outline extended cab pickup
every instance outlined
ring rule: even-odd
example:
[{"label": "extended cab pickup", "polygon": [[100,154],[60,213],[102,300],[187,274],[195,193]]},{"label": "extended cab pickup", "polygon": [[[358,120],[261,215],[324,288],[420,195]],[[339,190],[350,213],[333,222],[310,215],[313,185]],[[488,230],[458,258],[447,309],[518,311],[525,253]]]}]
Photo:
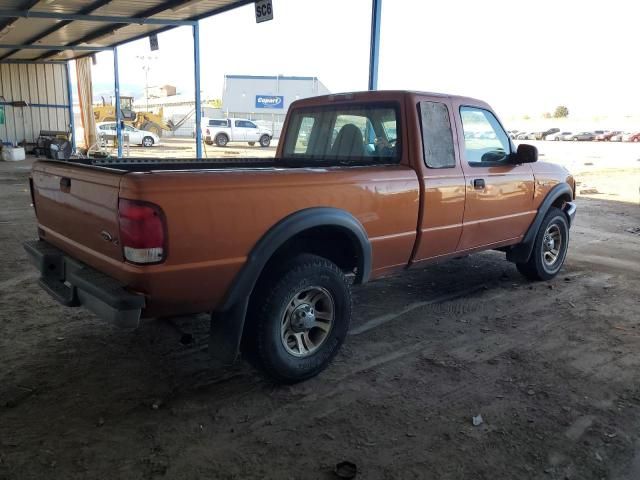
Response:
[{"label": "extended cab pickup", "polygon": [[256,365],[281,382],[296,382],[317,374],[331,361],[346,337],[351,317],[351,286],[412,268],[482,250],[501,250],[528,279],[545,280],[554,277],[562,267],[567,251],[570,227],[575,214],[575,179],[561,166],[537,161],[537,149],[528,145],[514,146],[492,109],[483,101],[446,95],[399,91],[380,91],[323,96],[295,102],[289,110],[275,159],[243,159],[206,161],[150,160],[95,161],[92,165],[48,160],[34,163],[31,184],[40,238],[24,245],[42,275],[40,283],[55,299],[68,306],[82,305],[102,317],[127,326],[136,326],[140,318],[211,312],[210,353],[219,360],[232,361],[240,349]]},{"label": "extended cab pickup", "polygon": [[202,137],[204,142],[209,145],[215,144],[220,147],[224,147],[230,142],[246,142],[252,147],[257,141],[261,147],[269,147],[273,135],[273,131],[260,127],[252,121],[245,119],[212,119],[204,118],[202,124]]}]

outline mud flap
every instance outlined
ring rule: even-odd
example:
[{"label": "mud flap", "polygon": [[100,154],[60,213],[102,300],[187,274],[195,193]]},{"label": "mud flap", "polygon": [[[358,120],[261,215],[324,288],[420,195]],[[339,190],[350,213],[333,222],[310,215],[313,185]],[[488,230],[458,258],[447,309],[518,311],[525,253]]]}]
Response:
[{"label": "mud flap", "polygon": [[230,365],[234,363],[238,355],[248,304],[248,298],[242,300],[226,311],[214,312],[211,315],[211,321],[209,345],[209,351],[211,358],[225,365]]}]

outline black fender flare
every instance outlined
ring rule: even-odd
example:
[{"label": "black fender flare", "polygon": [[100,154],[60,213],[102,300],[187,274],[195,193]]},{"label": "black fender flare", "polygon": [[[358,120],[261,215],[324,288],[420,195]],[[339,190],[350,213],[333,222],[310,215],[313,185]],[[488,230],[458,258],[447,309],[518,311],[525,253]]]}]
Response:
[{"label": "black fender flare", "polygon": [[349,212],[331,207],[315,207],[298,211],[286,217],[273,226],[256,244],[251,251],[244,265],[234,280],[220,308],[212,313],[209,350],[213,357],[227,364],[233,362],[237,356],[242,335],[249,299],[259,278],[268,262],[279,248],[296,235],[312,228],[324,226],[337,227],[347,234],[358,252],[358,262],[355,283],[366,283],[370,277],[372,261],[372,251],[368,236],[362,224]]},{"label": "black fender flare", "polygon": [[552,188],[542,202],[534,219],[524,236],[521,242],[507,250],[507,260],[516,263],[522,263],[528,261],[534,248],[534,241],[544,218],[554,203],[561,197],[566,196],[570,202],[573,197],[573,191],[567,183],[559,183]]}]

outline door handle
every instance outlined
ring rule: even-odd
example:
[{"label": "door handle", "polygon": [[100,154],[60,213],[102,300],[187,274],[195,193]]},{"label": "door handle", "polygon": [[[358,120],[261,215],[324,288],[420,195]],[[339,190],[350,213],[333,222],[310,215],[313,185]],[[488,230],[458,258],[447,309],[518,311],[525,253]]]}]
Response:
[{"label": "door handle", "polygon": [[473,181],[473,185],[474,189],[478,190],[482,190],[485,189],[485,180],[483,179],[474,179]]}]

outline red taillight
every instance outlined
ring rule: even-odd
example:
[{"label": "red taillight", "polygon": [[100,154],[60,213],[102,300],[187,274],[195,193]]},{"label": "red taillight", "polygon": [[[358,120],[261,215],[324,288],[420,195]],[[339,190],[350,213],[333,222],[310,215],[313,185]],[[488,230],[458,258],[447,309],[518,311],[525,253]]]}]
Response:
[{"label": "red taillight", "polygon": [[123,250],[125,259],[133,263],[144,264],[163,262],[166,254],[165,239],[165,230],[164,215],[159,207],[150,203],[124,199],[119,199],[119,218],[120,240]]}]

